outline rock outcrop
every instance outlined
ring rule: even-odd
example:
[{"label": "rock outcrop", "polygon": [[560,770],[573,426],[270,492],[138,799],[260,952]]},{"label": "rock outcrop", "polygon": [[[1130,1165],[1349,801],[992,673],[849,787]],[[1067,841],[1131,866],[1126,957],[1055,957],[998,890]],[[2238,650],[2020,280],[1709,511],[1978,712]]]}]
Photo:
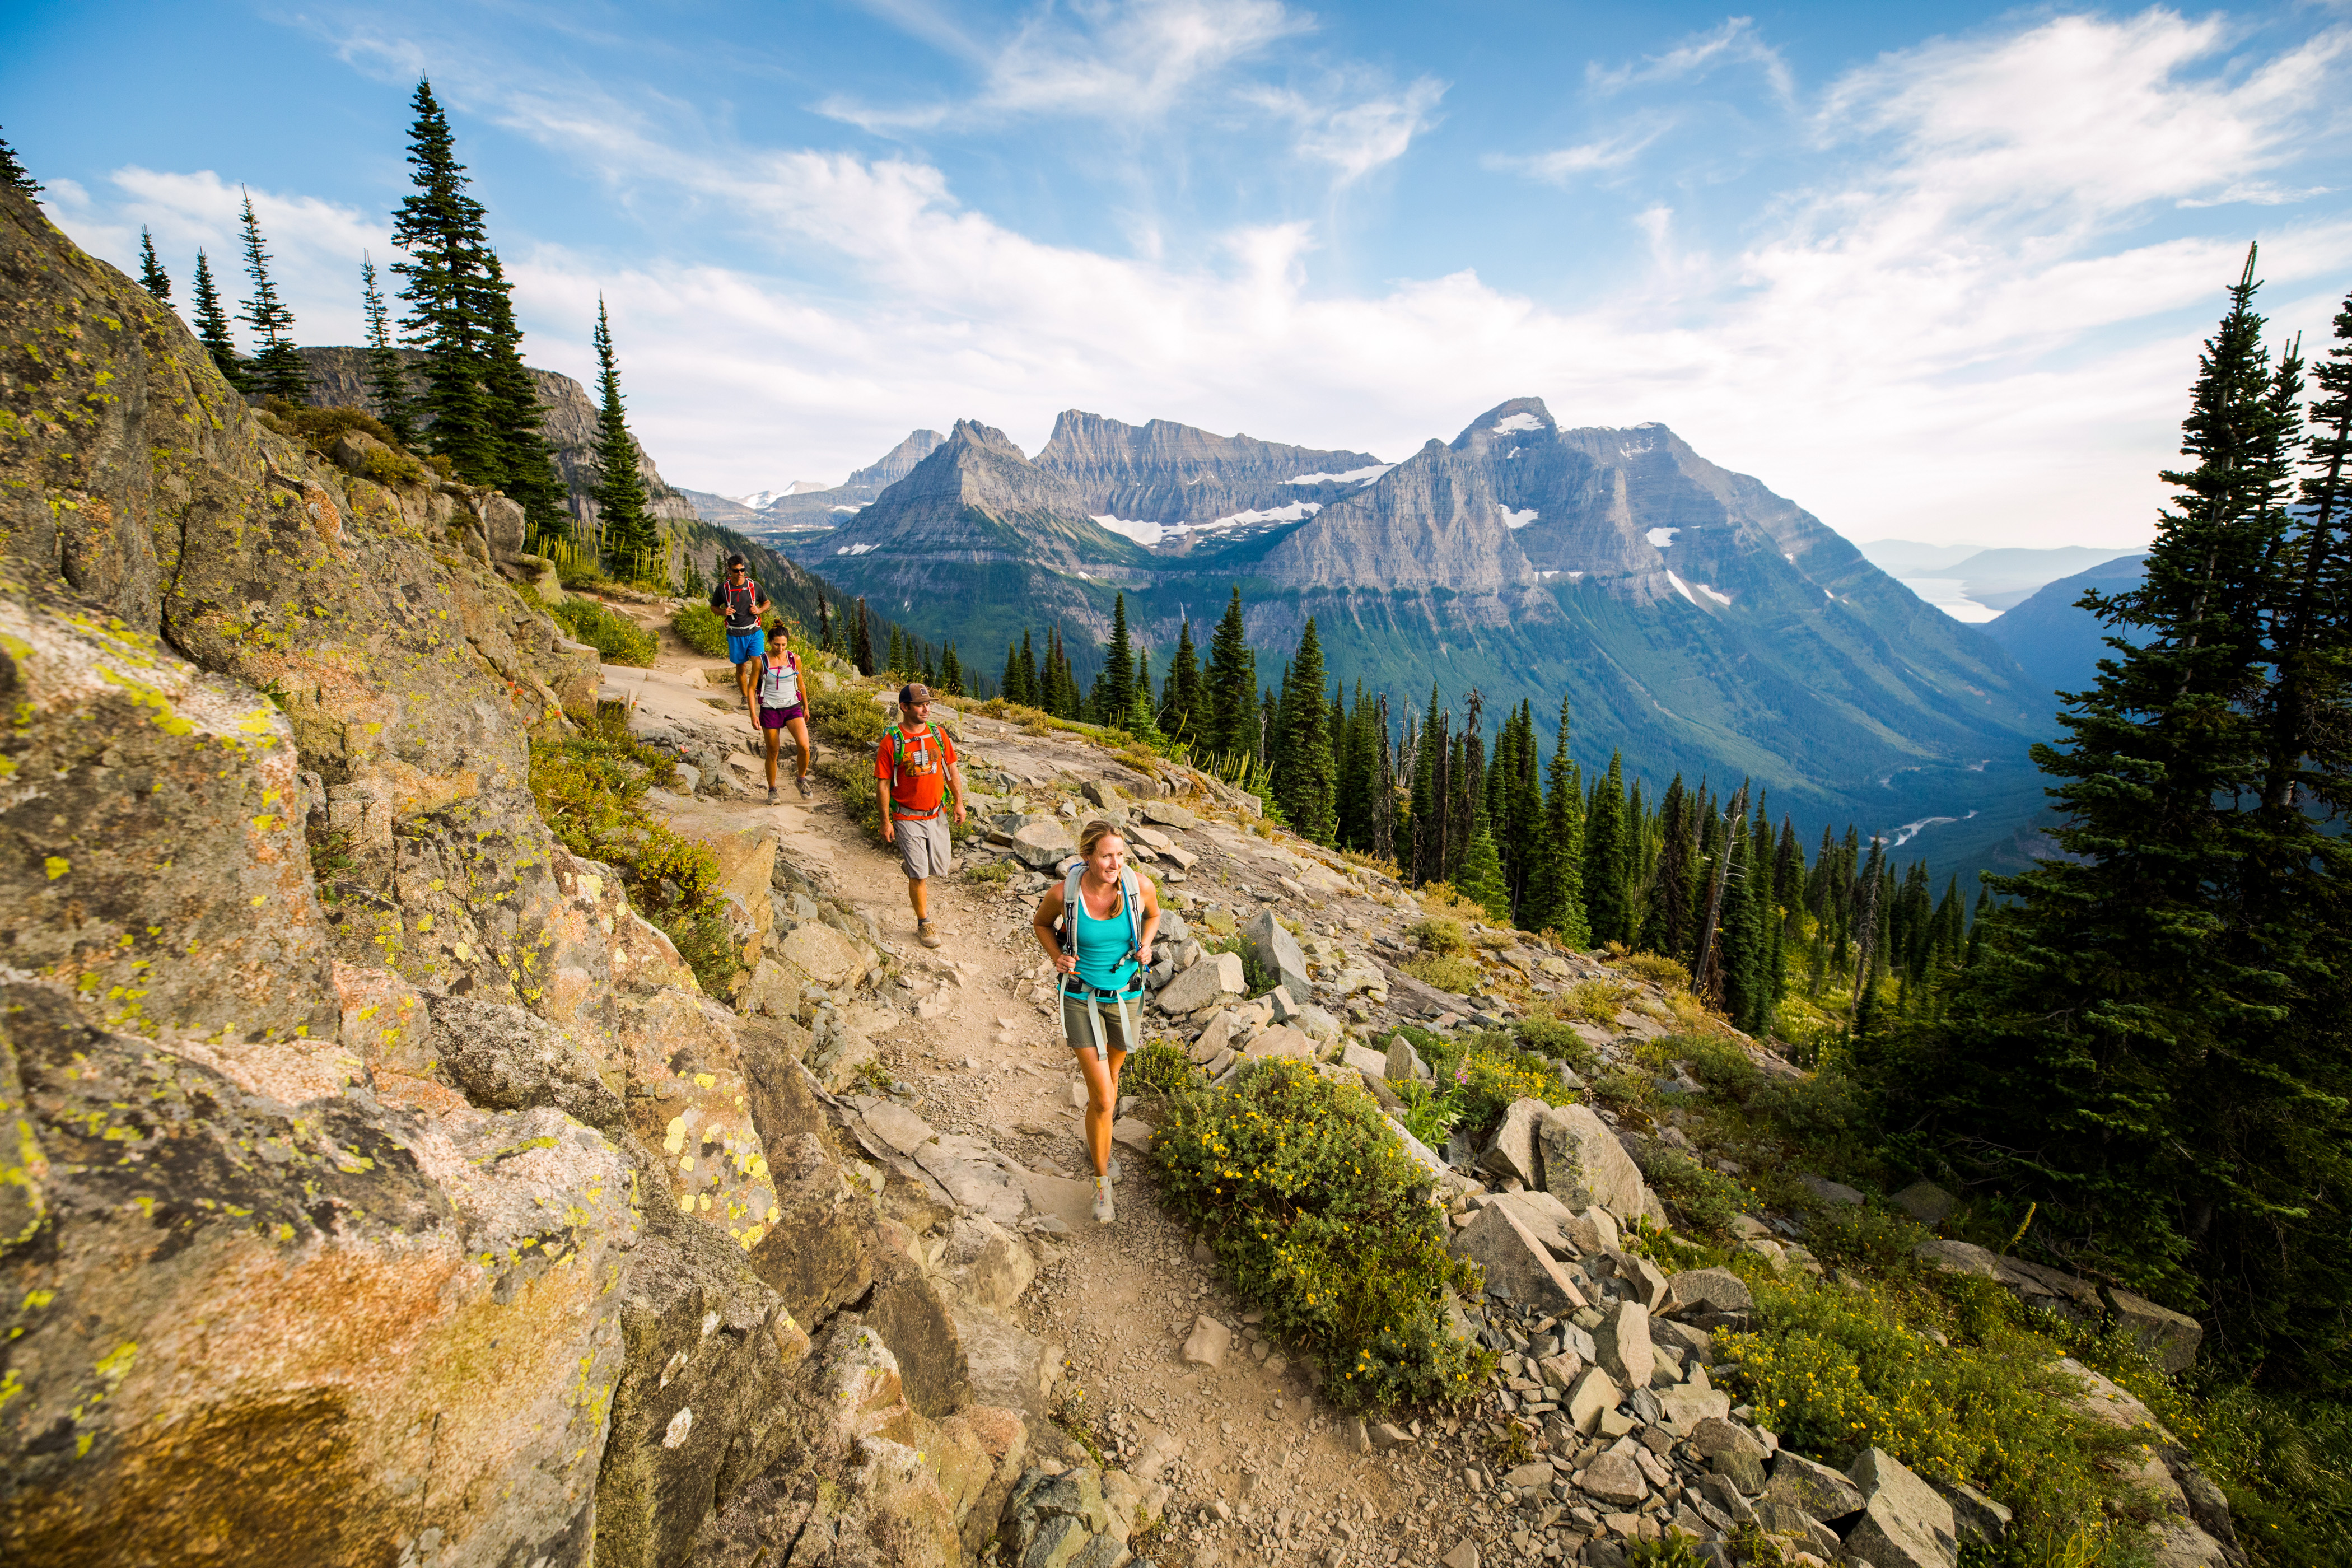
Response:
[{"label": "rock outcrop", "polygon": [[1268,514],[1268,521],[1297,520],[1351,492],[1385,470],[1378,458],[1363,452],[1308,448],[1259,440],[1245,435],[1223,437],[1172,421],[1155,419],[1139,426],[1072,408],[1059,416],[1051,437],[1035,458],[1038,467],[1066,478],[1083,494],[1090,515],[1108,515],[1182,535],[1189,529],[1231,530],[1249,513]]},{"label": "rock outcrop", "polygon": [[868,1190],[847,1182],[796,1021],[757,1026],[704,996],[667,939],[631,910],[614,869],[566,853],[541,820],[530,789],[530,742],[563,734],[595,703],[596,662],[516,595],[497,568],[518,539],[505,498],[373,464],[356,440],[326,458],[263,426],[168,308],[75,247],[16,192],[0,191],[0,682],[12,718],[0,745],[0,1121],[10,1132],[0,1180],[0,1558],[57,1564],[256,1560],[463,1564],[734,1560],[777,1544],[898,1541],[908,1561],[959,1562],[991,1531],[1025,1452],[1022,1415],[967,1403],[961,1349],[937,1289],[896,1248]]}]

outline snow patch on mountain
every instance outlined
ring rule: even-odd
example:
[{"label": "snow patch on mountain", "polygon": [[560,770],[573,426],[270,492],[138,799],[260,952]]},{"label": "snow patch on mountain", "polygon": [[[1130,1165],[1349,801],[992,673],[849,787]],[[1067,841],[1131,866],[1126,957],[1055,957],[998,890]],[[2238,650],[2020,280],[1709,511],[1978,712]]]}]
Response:
[{"label": "snow patch on mountain", "polygon": [[1320,503],[1298,501],[1276,509],[1244,510],[1197,525],[1203,531],[1265,522],[1300,521],[1313,516],[1322,509]]},{"label": "snow patch on mountain", "polygon": [[1515,531],[1527,527],[1538,520],[1538,513],[1534,508],[1522,510],[1505,510],[1502,517],[1507,528]]},{"label": "snow patch on mountain", "polygon": [[1390,471],[1396,465],[1375,465],[1341,473],[1314,473],[1294,477],[1283,482],[1293,485],[1304,485],[1331,483],[1356,483],[1361,485],[1370,484]]},{"label": "snow patch on mountain", "polygon": [[1521,412],[1507,416],[1496,422],[1491,428],[1496,434],[1536,430],[1541,427],[1541,422],[1532,413]]},{"label": "snow patch on mountain", "polygon": [[1690,586],[1670,570],[1666,574],[1672,586],[1687,600],[1696,605],[1698,602]]},{"label": "snow patch on mountain", "polygon": [[862,542],[856,544],[839,547],[835,551],[836,555],[858,556],[878,548],[876,542]]},{"label": "snow patch on mountain", "polygon": [[1092,520],[1108,531],[1120,534],[1147,548],[1159,545],[1169,531],[1157,521],[1122,519],[1111,514],[1094,515]]},{"label": "snow patch on mountain", "polygon": [[1662,550],[1670,546],[1680,529],[1675,527],[1656,527],[1647,531],[1645,536],[1650,544]]}]

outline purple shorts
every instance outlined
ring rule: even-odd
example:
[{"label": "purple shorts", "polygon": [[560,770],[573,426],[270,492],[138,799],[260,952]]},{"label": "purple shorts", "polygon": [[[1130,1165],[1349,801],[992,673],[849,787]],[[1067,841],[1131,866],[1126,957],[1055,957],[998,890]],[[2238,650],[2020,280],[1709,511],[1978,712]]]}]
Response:
[{"label": "purple shorts", "polygon": [[763,729],[779,730],[785,729],[789,721],[806,718],[804,705],[796,703],[782,709],[763,708],[759,710],[761,724]]}]

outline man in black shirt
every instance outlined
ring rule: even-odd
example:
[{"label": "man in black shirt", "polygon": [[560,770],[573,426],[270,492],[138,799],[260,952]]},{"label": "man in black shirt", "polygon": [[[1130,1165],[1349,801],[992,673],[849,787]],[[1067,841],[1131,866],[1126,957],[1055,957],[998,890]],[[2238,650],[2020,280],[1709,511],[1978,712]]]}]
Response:
[{"label": "man in black shirt", "polygon": [[709,605],[723,616],[728,637],[728,657],[734,666],[746,710],[756,730],[759,721],[752,697],[754,675],[765,652],[761,619],[772,605],[758,584],[749,576],[745,559],[740,553],[730,555],[721,581],[709,595]]}]

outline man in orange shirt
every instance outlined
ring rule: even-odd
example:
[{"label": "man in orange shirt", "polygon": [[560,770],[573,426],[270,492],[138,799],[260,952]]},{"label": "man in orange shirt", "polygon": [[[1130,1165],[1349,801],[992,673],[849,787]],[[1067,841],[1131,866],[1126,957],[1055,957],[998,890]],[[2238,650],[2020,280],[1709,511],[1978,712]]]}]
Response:
[{"label": "man in orange shirt", "polygon": [[897,844],[905,870],[919,942],[933,949],[942,944],[928,915],[928,878],[948,870],[952,841],[943,813],[945,791],[954,789],[953,822],[960,826],[965,819],[964,793],[952,738],[927,721],[930,690],[922,683],[909,683],[899,693],[900,721],[879,740],[876,767],[878,789],[883,797],[881,833],[884,842]]}]

